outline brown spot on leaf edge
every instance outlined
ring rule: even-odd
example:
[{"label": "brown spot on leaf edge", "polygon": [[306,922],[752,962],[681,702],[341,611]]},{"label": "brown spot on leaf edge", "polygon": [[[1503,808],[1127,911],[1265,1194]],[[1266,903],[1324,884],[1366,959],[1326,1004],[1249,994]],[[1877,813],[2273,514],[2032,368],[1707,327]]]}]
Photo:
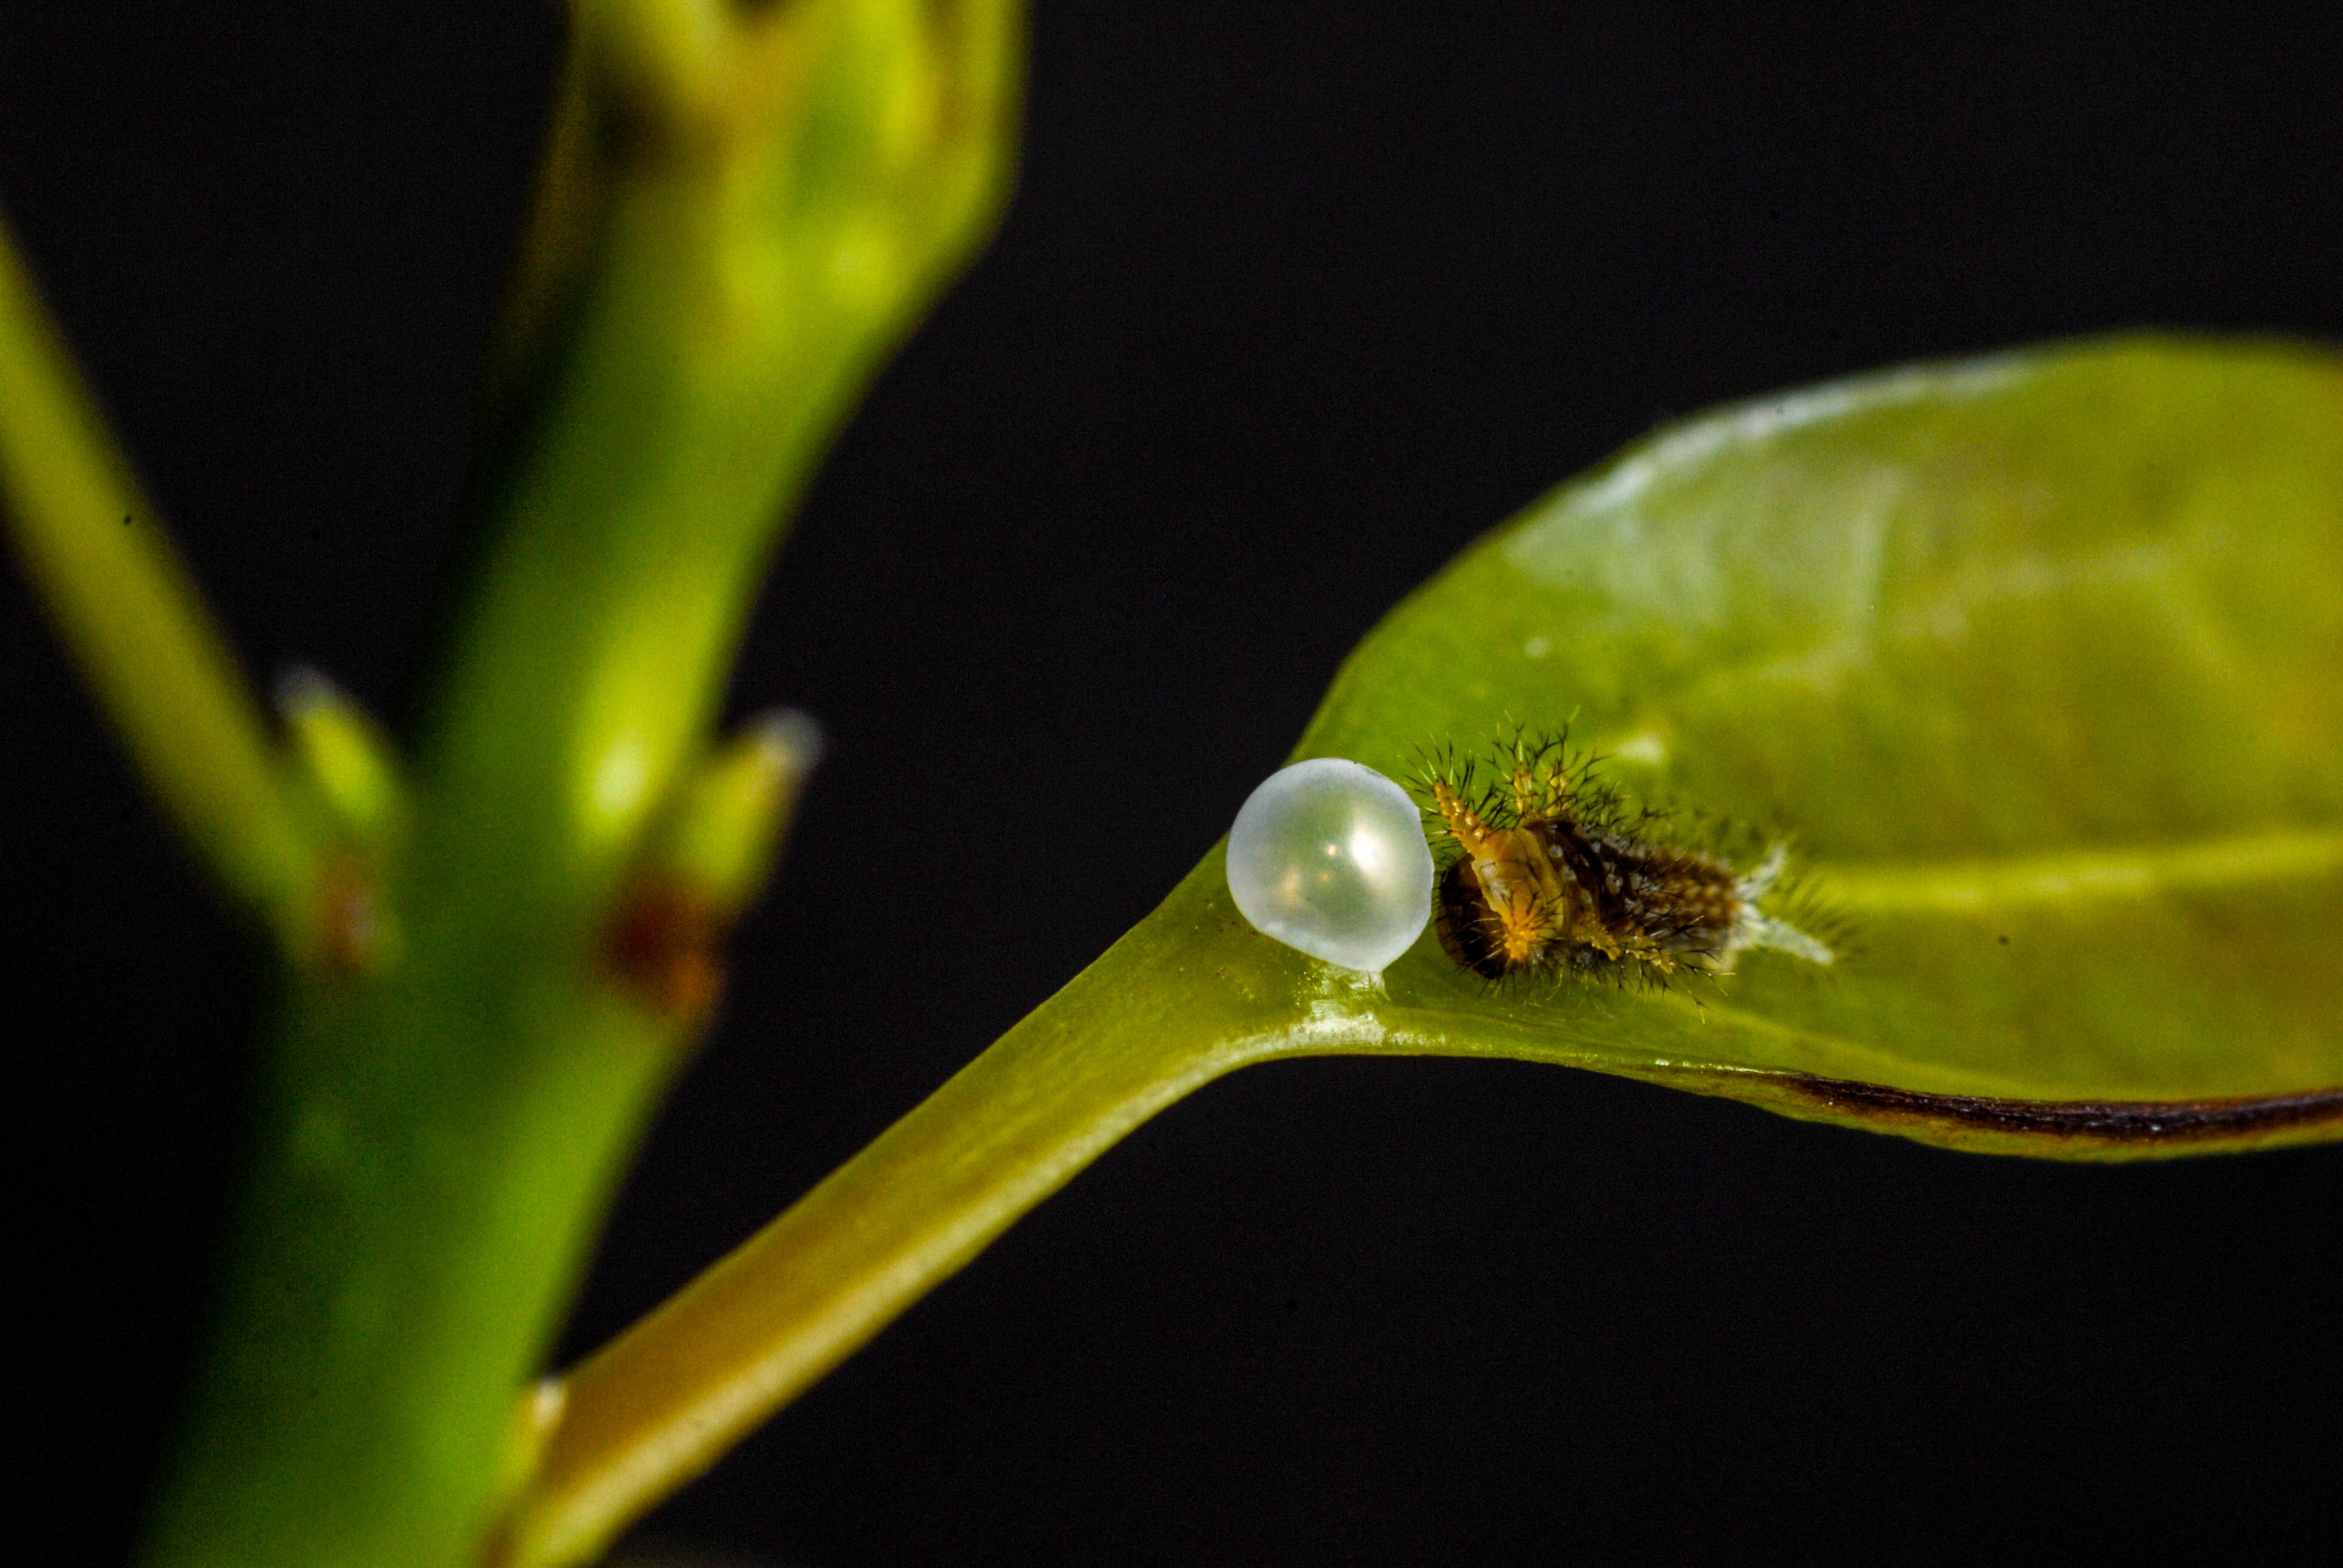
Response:
[{"label": "brown spot on leaf edge", "polygon": [[1799,1074],[1782,1079],[1793,1100],[1819,1110],[1855,1116],[1899,1130],[1925,1125],[1947,1132],[2067,1140],[2108,1146],[2162,1147],[2208,1142],[2244,1145],[2287,1134],[2303,1135],[2331,1128],[2343,1136],[2343,1088],[2253,1098],[2175,1101],[2031,1101],[1926,1093],[1868,1083]]}]

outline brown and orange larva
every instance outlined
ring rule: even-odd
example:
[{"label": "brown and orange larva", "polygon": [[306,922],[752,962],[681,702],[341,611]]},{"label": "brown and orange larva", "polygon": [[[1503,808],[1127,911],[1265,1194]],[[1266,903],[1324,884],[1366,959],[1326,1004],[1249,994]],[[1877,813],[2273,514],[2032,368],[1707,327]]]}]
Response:
[{"label": "brown and orange larva", "polygon": [[1678,973],[1722,975],[1745,949],[1772,948],[1824,966],[1835,961],[1832,948],[1758,910],[1786,862],[1786,847],[1776,843],[1753,870],[1741,874],[1710,854],[1650,838],[1661,817],[1625,810],[1615,793],[1592,776],[1593,759],[1571,758],[1561,737],[1533,740],[1518,733],[1498,749],[1502,782],[1476,792],[1473,764],[1447,757],[1427,765],[1419,786],[1431,799],[1433,836],[1453,841],[1457,852],[1439,875],[1434,897],[1436,934],[1444,951],[1462,967],[1492,980],[1541,972],[1664,982]]}]

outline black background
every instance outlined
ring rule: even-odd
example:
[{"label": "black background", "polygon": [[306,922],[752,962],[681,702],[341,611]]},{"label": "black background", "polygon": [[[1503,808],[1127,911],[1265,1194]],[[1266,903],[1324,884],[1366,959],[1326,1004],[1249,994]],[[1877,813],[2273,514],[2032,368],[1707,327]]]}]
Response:
[{"label": "black background", "polygon": [[[740,934],[729,1015],[654,1132],[564,1344],[588,1349],[794,1198],[1104,948],[1192,865],[1296,736],[1342,654],[1389,605],[1487,526],[1672,414],[1884,363],[2145,323],[2343,336],[2337,19],[2305,29],[2256,13],[1511,4],[1252,4],[1043,7],[1021,192],[998,242],[885,377],[830,460],[774,577],[734,685],[737,709],[804,704],[834,742],[775,892]],[[1492,1062],[1307,1060],[1241,1073],[1143,1128],[652,1521],[660,1539],[785,1564],[2121,1557],[2143,1550],[2332,1558],[2343,1470],[2343,1149],[2107,1170],[1964,1158],[1586,1075]],[[0,28],[0,196],[160,503],[252,668],[312,659],[385,714],[399,713],[450,540],[471,375],[527,180],[558,29],[533,5],[155,3],[9,7]],[[66,1530],[65,1560],[118,1560],[166,1434],[221,1211],[258,989],[241,943],[150,817],[14,575],[1,618],[11,1195],[31,1322],[7,1348],[20,1539]],[[925,927],[877,929],[816,889],[856,886],[858,834],[912,826]]]}]

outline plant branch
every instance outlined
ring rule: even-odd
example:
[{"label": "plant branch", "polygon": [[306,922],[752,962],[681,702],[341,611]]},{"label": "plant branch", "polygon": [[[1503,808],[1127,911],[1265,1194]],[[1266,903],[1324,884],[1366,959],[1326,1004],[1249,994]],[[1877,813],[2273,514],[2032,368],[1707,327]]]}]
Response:
[{"label": "plant branch", "polygon": [[818,457],[876,367],[988,230],[1005,187],[1017,73],[1019,7],[1008,0],[971,0],[940,7],[869,0],[747,9],[710,0],[581,5],[523,276],[498,352],[499,427],[524,432],[514,457],[491,452],[479,504],[500,521],[437,682],[419,755],[427,787],[469,808],[433,859],[468,867],[499,861],[526,886],[558,883],[567,898],[608,894],[644,824],[703,738],[766,560]]},{"label": "plant branch", "polygon": [[366,839],[357,962],[296,975],[285,992],[219,1322],[148,1548],[153,1565],[452,1567],[473,1561],[532,1440],[509,1416],[515,1394],[535,1378],[632,1143],[715,999],[722,930],[759,881],[813,745],[809,727],[769,722],[724,749],[709,734],[747,611],[788,514],[860,387],[990,226],[1007,170],[1020,11],[1010,0],[816,0],[753,8],[719,0],[579,0],[528,248],[490,374],[470,502],[481,550],[433,680],[405,789],[378,788],[363,727],[311,692],[296,730],[321,785]]},{"label": "plant branch", "polygon": [[[1180,968],[1185,927],[1175,913],[1149,920],[784,1214],[562,1380],[563,1412],[508,1519],[503,1560],[511,1568],[556,1568],[593,1559],[635,1518],[696,1475],[1132,1129],[1204,1082],[1271,1050],[1293,1019],[1258,1011],[1249,987],[1186,988],[1149,983]],[[1222,862],[1214,855],[1167,902],[1166,912],[1199,910]]]},{"label": "plant branch", "polygon": [[9,235],[0,228],[0,492],[20,560],[154,796],[232,896],[257,911],[297,953],[310,941],[323,849],[321,826],[288,777],[260,709],[112,439],[46,314]]}]

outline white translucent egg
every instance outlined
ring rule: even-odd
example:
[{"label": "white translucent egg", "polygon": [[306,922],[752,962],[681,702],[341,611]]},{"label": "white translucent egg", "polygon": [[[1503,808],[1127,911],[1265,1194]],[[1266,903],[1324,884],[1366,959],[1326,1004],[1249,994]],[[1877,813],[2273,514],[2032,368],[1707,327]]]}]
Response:
[{"label": "white translucent egg", "polygon": [[1434,867],[1416,805],[1400,786],[1369,768],[1343,759],[1317,759],[1287,767],[1262,783],[1240,809],[1229,836],[1226,862],[1230,890],[1240,910],[1262,932],[1331,964],[1377,972],[1409,949],[1429,920]]}]

